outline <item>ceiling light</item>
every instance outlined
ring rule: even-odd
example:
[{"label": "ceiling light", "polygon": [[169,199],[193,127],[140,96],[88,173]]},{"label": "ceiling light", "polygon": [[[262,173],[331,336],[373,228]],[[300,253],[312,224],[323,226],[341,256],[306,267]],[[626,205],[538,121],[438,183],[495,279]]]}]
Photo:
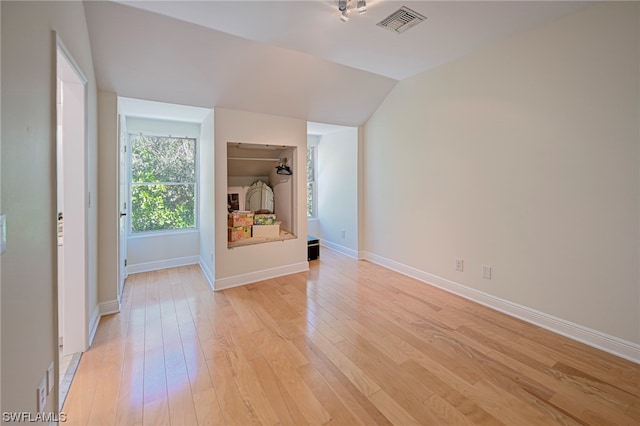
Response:
[{"label": "ceiling light", "polygon": [[366,2],[365,0],[357,0],[357,9],[360,14],[364,13],[367,11]]}]

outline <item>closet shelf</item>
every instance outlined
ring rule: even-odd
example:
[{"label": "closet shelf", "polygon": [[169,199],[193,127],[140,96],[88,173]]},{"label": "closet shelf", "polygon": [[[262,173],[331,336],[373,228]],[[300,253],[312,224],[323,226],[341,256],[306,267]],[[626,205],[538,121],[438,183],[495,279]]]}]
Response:
[{"label": "closet shelf", "polygon": [[228,157],[228,160],[237,160],[248,161],[246,160],[253,161],[267,161],[278,162],[281,160],[278,158],[267,158],[247,157]]}]

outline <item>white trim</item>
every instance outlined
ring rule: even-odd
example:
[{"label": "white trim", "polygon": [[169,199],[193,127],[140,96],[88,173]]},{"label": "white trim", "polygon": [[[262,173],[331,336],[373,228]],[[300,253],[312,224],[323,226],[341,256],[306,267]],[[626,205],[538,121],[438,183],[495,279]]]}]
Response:
[{"label": "white trim", "polygon": [[149,231],[134,233],[130,233],[127,237],[127,239],[140,239],[151,238],[159,236],[163,236],[182,235],[193,233],[200,233],[200,230],[196,228],[185,228],[183,229],[171,229],[163,230]]},{"label": "white trim", "polygon": [[122,298],[124,291],[124,287],[129,274],[128,275],[127,268],[123,266],[124,272],[124,277],[119,277],[118,289],[117,296],[119,302]]},{"label": "white trim", "polygon": [[214,283],[214,290],[216,291],[244,285],[256,282],[270,279],[301,272],[305,272],[309,270],[309,265],[307,261],[299,263],[293,264],[280,267],[267,269],[259,271],[247,273],[219,279],[216,279]]},{"label": "white trim", "polygon": [[[308,219],[319,219],[318,214],[318,192],[317,188],[318,166],[318,147],[320,142],[320,138],[314,138],[314,140],[310,142],[307,139],[307,145],[306,149],[305,162],[306,163],[308,152],[313,151],[312,168],[313,166],[312,181],[307,180],[307,186],[305,186],[305,194],[306,194],[308,184],[312,184],[312,216],[307,216]],[[305,202],[306,211],[308,211],[308,206]]]},{"label": "white trim", "polygon": [[100,318],[100,309],[99,305],[96,305],[91,315],[89,323],[89,338],[87,348],[86,350],[92,346],[98,326]]},{"label": "white trim", "polygon": [[[200,177],[199,168],[199,159],[200,153],[199,136],[195,137],[184,137],[171,135],[170,132],[162,132],[158,134],[150,132],[138,132],[128,131],[127,139],[126,143],[128,147],[127,156],[127,168],[128,208],[127,223],[127,238],[144,237],[148,236],[169,235],[173,233],[192,232],[199,232],[200,225],[199,210]],[[192,228],[158,230],[152,231],[134,232],[132,226],[132,192],[132,187],[134,183],[132,180],[132,163],[133,147],[132,136],[139,136],[163,138],[188,139],[194,140],[194,182],[160,182],[165,185],[188,185],[193,184],[194,188],[194,227]],[[148,185],[157,184],[154,182],[135,182],[135,184],[142,185]],[[177,123],[176,121],[159,119],[158,121],[163,121],[171,123]],[[191,124],[197,124],[200,128],[200,123],[188,123]]]},{"label": "white trim", "polygon": [[214,290],[214,284],[213,286],[214,278],[213,274],[210,269],[206,264],[202,256],[200,256],[199,261],[199,265],[208,283],[212,290]]},{"label": "white trim", "polygon": [[636,363],[640,364],[640,344],[625,340],[527,307],[505,300],[446,279],[417,269],[369,252],[364,251],[360,253],[364,259],[420,281],[496,310],[540,327]]},{"label": "white trim", "polygon": [[[89,233],[89,213],[92,208],[88,172],[88,137],[89,133],[88,88],[88,80],[57,31],[53,30],[56,56],[55,65],[55,74],[57,80],[68,84],[62,86],[73,87],[73,91],[80,88],[82,92],[81,100],[74,95],[74,105],[80,101],[82,133],[81,138],[73,137],[64,144],[71,143],[71,152],[82,154],[82,164],[80,165],[81,179],[80,188],[74,187],[79,202],[65,203],[65,218],[70,211],[75,213],[79,216],[82,212],[82,219],[74,225],[74,229],[81,229],[80,241],[72,242],[64,250],[66,262],[73,257],[76,261],[72,269],[76,271],[77,276],[79,271],[83,276],[81,281],[63,278],[62,331],[65,342],[66,350],[71,352],[86,351],[90,346],[97,328],[97,315],[95,310],[91,313],[91,317],[87,319],[88,307],[87,297],[89,281],[89,250],[87,237]],[[56,151],[65,158],[67,150],[60,151],[60,135],[56,133]],[[69,247],[75,247],[74,252],[82,251],[81,256],[70,256]],[[61,63],[63,68],[70,67],[73,76],[61,71]],[[63,186],[66,200],[70,188]],[[74,114],[74,126],[80,122]],[[67,114],[63,112],[63,127],[65,120]],[[56,113],[61,112],[56,105]],[[61,192],[57,187],[56,192]],[[77,166],[73,170],[78,171]],[[63,165],[62,171],[66,170]],[[71,300],[66,299],[71,296]],[[60,88],[55,89],[59,92]]]},{"label": "white trim", "polygon": [[198,264],[200,259],[199,256],[189,256],[187,257],[178,258],[142,263],[136,264],[132,264],[127,266],[127,275],[132,274],[152,271],[176,267]]},{"label": "white trim", "polygon": [[119,313],[121,309],[121,305],[119,300],[114,300],[112,301],[104,302],[97,304],[92,313],[89,323],[89,339],[88,346],[87,350],[92,346],[99,324],[101,317],[107,315],[112,314]]},{"label": "white trim", "polygon": [[117,300],[111,300],[113,301],[103,302],[98,304],[99,309],[100,317],[107,315],[118,313],[119,313],[121,309],[121,305],[119,301]]},{"label": "white trim", "polygon": [[320,243],[321,247],[324,247],[332,250],[354,259],[358,259],[359,254],[358,251],[349,248],[342,245],[325,240],[320,239]]},{"label": "white trim", "polygon": [[62,53],[69,64],[72,68],[83,85],[88,85],[88,80],[85,75],[81,68],[72,55],[61,38],[57,31],[54,31],[56,38],[56,43],[58,50]]}]

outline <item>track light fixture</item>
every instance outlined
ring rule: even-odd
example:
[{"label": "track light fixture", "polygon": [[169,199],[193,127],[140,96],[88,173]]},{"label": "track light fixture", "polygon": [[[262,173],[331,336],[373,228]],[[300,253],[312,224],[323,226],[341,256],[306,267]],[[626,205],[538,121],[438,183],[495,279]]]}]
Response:
[{"label": "track light fixture", "polygon": [[341,21],[346,22],[350,21],[349,20],[350,10],[348,9],[346,9],[342,11],[340,17]]},{"label": "track light fixture", "polygon": [[340,13],[340,17],[341,21],[345,22],[349,21],[351,10],[354,7],[352,3],[355,3],[355,8],[359,14],[365,13],[367,9],[366,0],[338,0],[338,9]]}]

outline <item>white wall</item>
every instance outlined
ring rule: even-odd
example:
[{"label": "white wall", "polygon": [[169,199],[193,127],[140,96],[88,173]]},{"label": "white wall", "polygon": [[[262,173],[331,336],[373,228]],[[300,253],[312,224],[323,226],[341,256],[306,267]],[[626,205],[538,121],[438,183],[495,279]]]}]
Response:
[{"label": "white wall", "polygon": [[214,114],[212,110],[201,124],[200,143],[200,155],[199,159],[200,163],[199,207],[200,211],[200,244],[199,251],[201,267],[210,283],[213,284],[215,273],[215,266],[213,260],[215,255],[214,236],[214,192],[215,188],[214,183]]},{"label": "white wall", "polygon": [[[181,231],[156,234],[154,233],[134,235],[129,235],[128,239],[127,254],[128,265],[127,270],[131,273],[160,269],[167,267],[197,263],[200,255],[200,241],[199,228],[192,231]],[[186,137],[199,138],[201,133],[200,123],[194,123],[133,117],[126,117],[127,130],[131,133],[169,134],[176,137]],[[196,150],[200,150],[199,144]]]},{"label": "white wall", "polygon": [[[617,2],[594,5],[584,11],[397,84],[365,126],[364,246],[370,257],[419,274],[423,272],[524,307],[632,344],[640,344],[639,209],[639,34],[638,3]],[[493,267],[492,280],[481,279],[482,264]],[[454,258],[464,258],[464,272],[454,271]]]},{"label": "white wall", "polygon": [[[326,245],[352,257],[357,257],[358,243],[358,128],[346,128],[345,130],[329,133],[322,136],[317,147],[318,164],[317,169],[317,182],[318,214],[320,229],[321,244]],[[344,238],[341,236],[344,230]]]},{"label": "white wall", "polygon": [[[74,55],[74,59],[79,63],[88,80],[87,91],[88,122],[87,131],[88,136],[87,155],[87,172],[89,196],[88,227],[88,268],[87,311],[90,321],[89,328],[94,324],[97,328],[97,323],[91,324],[91,316],[97,312],[98,304],[98,262],[99,258],[98,235],[98,215],[100,210],[98,188],[98,90],[93,68],[92,59],[90,55],[90,46],[87,42],[86,50],[83,54],[83,62]],[[82,19],[77,24],[86,27],[83,14],[76,17],[72,15],[74,20]],[[88,31],[85,36],[84,44],[88,38]],[[68,47],[70,42],[63,39]],[[89,57],[84,57],[85,53]],[[92,317],[97,320],[96,316]]]},{"label": "white wall", "polygon": [[[274,200],[274,213],[281,224],[281,228],[288,231],[293,232],[294,228],[293,205],[294,201],[293,196],[293,189],[294,180],[293,176],[277,175],[275,166],[270,173],[268,184],[273,188]],[[288,166],[295,170],[299,164],[295,164],[294,155],[294,148],[288,148],[282,154],[282,158],[293,159],[288,161]]]},{"label": "white wall", "polygon": [[[87,307],[89,298],[86,286],[89,272],[85,262],[88,254],[87,242],[90,238],[90,232],[87,221],[86,207],[89,202],[86,185],[88,172],[88,154],[86,144],[85,84],[75,73],[65,56],[58,52],[57,57],[57,67],[59,98],[56,125],[61,124],[56,130],[61,142],[56,141],[56,150],[60,149],[59,158],[57,153],[57,176],[62,178],[56,184],[61,193],[57,195],[56,210],[64,215],[63,245],[57,248],[58,260],[58,323],[63,332],[58,336],[64,338],[64,354],[83,352],[88,346],[90,312]],[[62,205],[58,205],[59,198],[63,200]]]},{"label": "white wall", "polygon": [[308,225],[308,231],[307,231],[309,236],[315,236],[316,238],[320,238],[321,234],[320,223],[319,219],[315,218],[309,218],[307,219]]},{"label": "white wall", "polygon": [[[83,6],[81,2],[1,2],[2,14],[2,152],[2,207],[7,216],[7,249],[2,260],[2,349],[1,364],[2,411],[36,411],[36,388],[57,353],[56,278],[56,199],[55,184],[56,90],[55,43],[53,30],[57,32],[88,79],[88,190],[95,196],[97,188],[96,86]],[[89,311],[96,306],[97,245],[95,236],[97,232],[97,204],[93,203],[89,211]],[[55,411],[57,385],[43,411]]]},{"label": "white wall", "polygon": [[[306,153],[306,121],[276,116],[219,108],[215,108],[215,266],[215,290],[276,276],[308,270],[307,258],[305,193],[306,189],[306,171],[304,166]],[[299,238],[290,240],[238,247],[229,250],[227,243],[227,157],[226,152],[228,142],[240,142],[254,144],[284,145],[298,147],[293,170],[294,189],[297,199],[294,208],[294,231]]]},{"label": "white wall", "polygon": [[191,231],[180,231],[155,234],[151,233],[146,235],[128,237],[127,255],[128,263],[127,269],[129,273],[134,273],[160,269],[176,266],[198,263],[200,254],[200,234],[198,230]]}]

